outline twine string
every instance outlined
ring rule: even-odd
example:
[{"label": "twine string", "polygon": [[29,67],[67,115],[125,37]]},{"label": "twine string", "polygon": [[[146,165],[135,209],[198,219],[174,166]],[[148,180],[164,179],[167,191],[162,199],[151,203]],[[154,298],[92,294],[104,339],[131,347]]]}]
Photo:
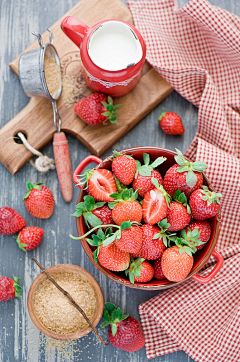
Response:
[{"label": "twine string", "polygon": [[24,135],[20,132],[17,133],[18,136],[21,140],[26,148],[35,155],[39,157],[35,160],[35,162],[32,160],[30,160],[31,165],[36,168],[39,172],[45,173],[49,171],[50,169],[54,170],[55,168],[55,163],[53,159],[48,157],[49,156],[44,155],[39,151],[34,148],[29,144]]}]

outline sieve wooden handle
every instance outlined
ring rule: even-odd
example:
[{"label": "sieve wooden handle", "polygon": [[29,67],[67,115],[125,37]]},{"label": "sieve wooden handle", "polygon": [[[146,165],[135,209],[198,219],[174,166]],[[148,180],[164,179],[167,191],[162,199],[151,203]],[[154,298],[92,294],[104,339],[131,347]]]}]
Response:
[{"label": "sieve wooden handle", "polygon": [[63,197],[66,202],[71,202],[73,194],[72,176],[71,163],[69,148],[68,143],[66,136],[64,132],[54,133],[53,142],[53,147],[55,163],[58,177],[61,190]]}]

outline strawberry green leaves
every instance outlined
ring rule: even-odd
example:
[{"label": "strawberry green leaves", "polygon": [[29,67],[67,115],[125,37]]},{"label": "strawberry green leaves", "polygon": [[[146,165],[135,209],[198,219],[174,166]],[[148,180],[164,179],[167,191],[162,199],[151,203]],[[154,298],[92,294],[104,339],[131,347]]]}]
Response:
[{"label": "strawberry green leaves", "polygon": [[129,279],[132,284],[134,284],[134,277],[140,278],[141,276],[141,269],[145,269],[144,268],[141,264],[145,259],[143,258],[139,258],[135,260],[133,259],[135,258],[131,257],[131,261],[132,261],[129,268],[125,271],[125,274],[129,276]]},{"label": "strawberry green leaves", "polygon": [[36,189],[40,190],[43,188],[40,186],[44,184],[42,183],[35,183],[33,184],[29,182],[26,182],[26,187],[27,185],[28,190],[24,196],[24,201],[26,200],[30,193],[32,189]]},{"label": "strawberry green leaves", "polygon": [[189,227],[187,232],[183,229],[181,232],[180,237],[177,238],[175,242],[177,247],[179,247],[179,250],[180,256],[184,251],[190,256],[197,251],[197,248],[196,247],[201,245],[206,244],[200,240],[199,239],[200,235],[200,231],[196,228],[191,231]]},{"label": "strawberry green leaves", "polygon": [[84,219],[85,222],[88,227],[93,226],[91,227],[95,227],[102,224],[102,221],[90,211],[101,207],[106,203],[104,202],[98,202],[96,203],[93,197],[89,195],[86,196],[84,196],[84,201],[76,205],[76,211],[71,215],[74,216],[79,217],[83,215]]},{"label": "strawberry green leaves", "polygon": [[187,198],[186,198],[185,194],[178,189],[174,194],[173,198],[174,200],[175,201],[180,203],[187,208],[188,215],[189,214],[191,214],[191,210],[190,207],[187,202]]},{"label": "strawberry green leaves", "polygon": [[178,155],[174,156],[176,162],[182,167],[177,168],[177,172],[181,173],[182,172],[188,172],[186,176],[186,182],[189,187],[193,187],[196,185],[197,181],[197,177],[194,171],[198,172],[202,172],[207,168],[207,164],[206,163],[202,161],[190,162],[185,158],[180,150],[176,149]]},{"label": "strawberry green leaves", "polygon": [[105,303],[102,317],[104,320],[104,322],[100,325],[103,327],[110,325],[111,325],[111,327],[112,335],[115,336],[117,332],[117,323],[128,318],[128,315],[123,314],[122,310],[111,303]]},{"label": "strawberry green leaves", "polygon": [[166,218],[157,223],[160,229],[160,233],[155,234],[153,238],[154,239],[163,239],[163,242],[166,248],[171,246],[170,245],[171,241],[175,242],[177,235],[176,237],[176,233],[173,233],[167,232],[167,230],[170,226],[171,225],[167,222],[167,218]]},{"label": "strawberry green leaves", "polygon": [[108,98],[108,103],[106,102],[101,102],[103,106],[108,110],[102,113],[102,115],[109,117],[102,123],[105,125],[106,125],[108,120],[113,124],[118,124],[117,120],[116,119],[119,112],[118,108],[122,106],[121,104],[113,105],[113,100],[109,95]]},{"label": "strawberry green leaves", "polygon": [[133,201],[137,200],[138,196],[137,189],[135,192],[132,188],[128,189],[126,188],[120,193],[114,193],[109,196],[115,199],[115,200],[111,202],[108,203],[109,208],[112,209],[113,209],[116,204],[120,202],[127,201]]},{"label": "strawberry green leaves", "polygon": [[218,203],[220,206],[220,200],[218,199],[222,197],[222,194],[220,193],[215,193],[214,191],[210,191],[207,186],[202,185],[202,190],[200,190],[203,195],[201,198],[203,199],[201,200],[207,201],[207,206],[209,206],[213,203],[214,204]]},{"label": "strawberry green leaves", "polygon": [[137,166],[135,176],[136,179],[138,174],[138,173],[142,176],[151,176],[151,173],[153,170],[155,168],[162,164],[162,163],[166,161],[166,158],[164,157],[158,157],[154,162],[150,164],[150,158],[149,154],[145,153],[143,153],[143,157],[144,165],[140,165],[142,164],[137,160]]},{"label": "strawberry green leaves", "polygon": [[19,236],[19,234],[17,237],[13,237],[15,238],[18,245],[20,249],[26,252],[26,251],[25,247],[29,246],[27,245],[29,244],[21,243]]},{"label": "strawberry green leaves", "polygon": [[22,290],[22,287],[18,284],[20,280],[20,278],[17,278],[17,277],[13,275],[13,279],[14,281],[13,286],[15,289],[15,297],[21,298],[21,296],[19,292]]}]

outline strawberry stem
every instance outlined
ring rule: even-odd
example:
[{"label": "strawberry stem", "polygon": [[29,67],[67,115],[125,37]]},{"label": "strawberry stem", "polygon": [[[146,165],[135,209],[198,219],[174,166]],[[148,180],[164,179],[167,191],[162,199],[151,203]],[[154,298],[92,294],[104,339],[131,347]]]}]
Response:
[{"label": "strawberry stem", "polygon": [[76,240],[80,240],[82,239],[94,231],[99,228],[103,228],[110,227],[119,228],[120,230],[120,227],[116,225],[108,224],[110,225],[99,225],[88,231],[87,233],[80,237],[75,237],[70,234],[69,235],[72,239]]}]

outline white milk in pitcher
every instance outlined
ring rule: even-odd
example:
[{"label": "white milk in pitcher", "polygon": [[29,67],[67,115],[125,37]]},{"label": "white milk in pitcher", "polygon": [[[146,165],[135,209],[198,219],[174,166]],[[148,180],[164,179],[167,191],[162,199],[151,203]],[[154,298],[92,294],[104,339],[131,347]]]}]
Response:
[{"label": "white milk in pitcher", "polygon": [[143,54],[141,45],[138,38],[132,29],[128,26],[126,24],[115,21],[110,21],[103,24],[96,29],[92,34],[88,42],[88,50],[91,60],[99,67],[105,70],[112,71],[116,71],[124,69],[134,64],[138,63],[141,59]]}]

